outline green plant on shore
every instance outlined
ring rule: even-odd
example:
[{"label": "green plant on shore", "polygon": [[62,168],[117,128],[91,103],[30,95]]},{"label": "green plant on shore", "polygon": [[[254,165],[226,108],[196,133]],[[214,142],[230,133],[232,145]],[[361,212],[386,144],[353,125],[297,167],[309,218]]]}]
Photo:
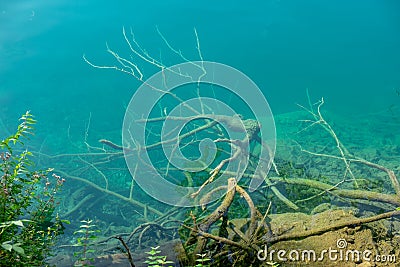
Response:
[{"label": "green plant on shore", "polygon": [[193,267],[206,267],[211,266],[207,263],[211,261],[211,259],[205,256],[208,254],[205,253],[203,254],[196,254],[200,257],[197,259],[196,260],[196,265]]},{"label": "green plant on shore", "polygon": [[74,253],[74,256],[78,258],[78,261],[73,266],[94,266],[89,264],[95,260],[92,256],[96,250],[91,248],[91,243],[98,237],[94,234],[101,231],[93,229],[97,225],[92,224],[93,220],[87,219],[89,220],[81,220],[80,230],[75,231],[74,234],[78,234],[77,243],[73,246],[77,247],[81,247],[81,250]]},{"label": "green plant on shore", "polygon": [[145,253],[149,255],[148,257],[147,255],[147,260],[144,262],[148,264],[148,266],[155,267],[163,267],[168,265],[166,264],[173,264],[173,262],[168,260],[167,261],[167,256],[158,255],[162,252],[159,249],[158,251],[159,246],[155,247],[151,247],[151,250]]},{"label": "green plant on shore", "polygon": [[52,169],[42,170],[33,170],[32,153],[26,149],[23,140],[33,133],[34,125],[36,121],[30,113],[26,112],[20,119],[21,122],[18,127],[16,133],[0,141],[0,266],[47,266],[46,261],[56,240],[57,236],[63,233],[62,220],[54,213],[57,205],[56,200],[56,195],[60,190],[64,180],[59,176],[52,173]]}]

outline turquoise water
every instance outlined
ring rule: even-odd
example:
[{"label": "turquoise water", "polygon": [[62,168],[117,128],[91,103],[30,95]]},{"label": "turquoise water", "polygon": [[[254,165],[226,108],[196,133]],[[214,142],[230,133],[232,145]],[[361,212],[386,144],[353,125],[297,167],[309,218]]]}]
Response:
[{"label": "turquoise water", "polygon": [[[354,117],[367,117],[371,114],[379,114],[379,130],[376,134],[381,137],[389,136],[392,143],[399,146],[399,136],[400,76],[400,2],[395,0],[335,1],[320,0],[300,1],[293,0],[243,1],[78,1],[4,1],[0,2],[0,133],[3,137],[14,130],[18,119],[27,109],[32,111],[38,121],[36,134],[31,143],[32,150],[49,155],[90,151],[84,142],[97,147],[99,138],[107,138],[120,145],[122,123],[127,105],[140,83],[131,76],[115,71],[91,68],[83,59],[83,55],[99,65],[114,65],[115,61],[106,51],[106,43],[122,56],[129,58],[129,51],[122,34],[122,28],[133,29],[137,40],[145,50],[168,66],[183,62],[165,44],[157,32],[157,26],[173,47],[179,49],[190,60],[200,60],[196,48],[196,38],[193,28],[197,30],[204,60],[220,62],[235,67],[250,77],[261,89],[268,101],[274,115],[278,115],[300,110],[296,103],[307,104],[307,89],[313,102],[324,96],[326,111],[346,118],[347,125],[360,122]],[[150,76],[158,70],[140,62],[146,77]],[[74,170],[72,162],[58,162],[64,170]],[[129,186],[130,177],[122,177],[118,186]],[[55,162],[42,157],[40,163],[46,166]],[[124,168],[121,160],[117,168]],[[384,121],[389,121],[390,127],[385,126]],[[74,188],[70,182],[67,188]]]},{"label": "turquoise water", "polygon": [[[162,1],[153,1],[147,5],[144,1],[121,1],[117,4],[110,1],[84,1],[52,1],[51,5],[43,1],[4,1],[0,5],[0,47],[1,95],[0,102],[3,120],[14,119],[24,110],[29,109],[44,123],[52,123],[61,128],[60,120],[74,115],[84,120],[92,111],[93,121],[100,123],[101,118],[116,127],[121,120],[122,106],[130,97],[138,85],[134,80],[116,73],[92,69],[82,59],[83,54],[99,62],[110,62],[105,52],[105,43],[122,52],[127,52],[121,33],[122,26],[133,27],[142,46],[156,55],[169,53],[161,44],[154,26],[158,26],[165,36],[191,59],[196,59],[195,42],[193,34],[193,26],[198,30],[204,59],[228,64],[241,70],[253,79],[265,93],[274,112],[281,113],[296,109],[294,103],[304,99],[306,87],[316,99],[324,96],[330,106],[339,111],[355,113],[379,111],[399,102],[397,92],[400,86],[399,70],[400,54],[400,19],[397,13],[400,7],[398,1],[301,1],[251,1],[245,4],[235,1],[216,3],[212,1],[196,1],[190,4],[183,1],[173,1],[168,4]],[[174,58],[165,65],[178,63],[180,59]]]}]

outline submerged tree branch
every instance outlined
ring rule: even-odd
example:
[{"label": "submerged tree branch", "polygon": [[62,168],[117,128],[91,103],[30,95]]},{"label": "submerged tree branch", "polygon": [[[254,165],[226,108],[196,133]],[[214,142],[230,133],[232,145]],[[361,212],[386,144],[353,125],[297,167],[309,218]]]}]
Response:
[{"label": "submerged tree branch", "polygon": [[372,222],[393,217],[400,216],[400,210],[395,210],[397,211],[393,211],[373,216],[365,218],[359,218],[347,221],[341,222],[316,229],[311,230],[307,231],[285,234],[278,236],[267,238],[259,242],[260,243],[262,242],[270,244],[276,243],[281,241],[292,240],[322,234],[327,232],[337,230],[349,226],[353,227]]}]

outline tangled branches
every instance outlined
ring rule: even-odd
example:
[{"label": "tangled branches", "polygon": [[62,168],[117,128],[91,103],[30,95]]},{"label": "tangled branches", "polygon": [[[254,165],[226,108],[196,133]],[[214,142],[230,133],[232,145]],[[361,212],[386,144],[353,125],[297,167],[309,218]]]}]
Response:
[{"label": "tangled branches", "polygon": [[[183,208],[202,206],[205,217],[201,219],[199,210],[195,208],[188,214],[192,222],[182,225],[189,230],[184,239],[193,263],[198,255],[208,253],[214,258],[227,263],[246,262],[259,251],[262,244],[271,244],[285,240],[304,238],[352,225],[359,225],[400,215],[393,208],[400,205],[400,186],[395,172],[389,168],[356,156],[347,149],[332,126],[325,119],[321,111],[324,102],[323,98],[310,108],[300,107],[312,117],[301,122],[308,124],[297,132],[301,133],[320,125],[333,141],[333,153],[313,152],[296,141],[300,152],[314,158],[338,161],[344,173],[335,173],[335,179],[327,181],[318,176],[298,177],[294,175],[284,175],[278,162],[274,161],[275,145],[275,128],[273,116],[257,117],[257,107],[235,112],[226,103],[230,97],[233,103],[241,103],[234,93],[228,94],[209,85],[202,84],[210,76],[209,65],[203,60],[198,36],[195,30],[196,50],[199,61],[190,61],[180,50],[173,47],[158,30],[160,36],[170,50],[182,61],[188,64],[169,68],[149,54],[137,41],[132,31],[130,37],[123,28],[123,36],[132,56],[122,57],[107,45],[107,50],[118,65],[98,65],[83,57],[90,66],[100,69],[113,69],[131,76],[143,84],[138,90],[139,100],[132,100],[125,116],[122,142],[116,142],[104,136],[99,140],[100,146],[91,146],[85,141],[87,153],[57,155],[49,159],[71,158],[73,172],[59,171],[65,177],[82,183],[103,194],[115,197],[123,203],[131,204],[144,222],[138,225],[130,225],[134,230],[107,238],[104,242],[116,237],[128,237],[125,244],[142,246],[146,235],[150,233],[167,233],[171,236],[176,227],[171,228],[164,226],[169,222],[183,221],[188,216],[186,208],[171,216],[169,206],[146,200],[136,186],[140,185],[146,193],[161,202]],[[348,201],[375,206],[384,209],[385,213],[350,220],[311,230],[305,230],[294,234],[273,232],[268,223],[270,219],[268,215],[272,208],[296,211],[301,210],[301,204],[313,200],[317,202],[325,196],[344,202]],[[372,181],[373,177],[360,177],[354,166],[361,165],[386,173],[391,190],[382,193],[363,189],[359,186],[360,180]],[[158,76],[146,80],[144,72],[137,62],[149,64],[159,70]],[[311,189],[311,196],[305,194],[295,195],[288,186]],[[64,214],[71,214],[93,196],[89,194]],[[245,201],[246,211],[232,215],[240,200]],[[113,179],[118,171],[119,179]],[[177,89],[169,89],[178,84]],[[264,187],[258,187],[263,181]],[[241,84],[236,87],[247,87]]]}]

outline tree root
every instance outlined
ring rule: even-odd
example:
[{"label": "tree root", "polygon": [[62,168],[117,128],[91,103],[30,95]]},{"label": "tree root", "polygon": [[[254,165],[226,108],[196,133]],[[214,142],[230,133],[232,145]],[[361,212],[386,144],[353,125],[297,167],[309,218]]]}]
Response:
[{"label": "tree root", "polygon": [[195,231],[192,231],[191,236],[197,236],[196,246],[193,253],[195,257],[203,251],[207,242],[207,238],[201,235],[197,235],[194,233],[199,233],[197,230],[201,232],[207,232],[213,223],[214,223],[218,220],[226,213],[233,201],[235,193],[236,182],[235,178],[228,178],[228,184],[227,193],[224,199],[219,207],[207,217],[199,224],[194,226]]},{"label": "tree root", "polygon": [[[277,236],[267,237],[265,233],[269,233],[269,228],[264,225],[264,231],[260,231],[260,225],[257,229],[257,224],[256,217],[259,213],[254,205],[253,201],[245,190],[239,186],[232,184],[235,180],[231,177],[228,192],[220,206],[200,223],[196,223],[196,219],[193,214],[194,227],[183,225],[186,228],[190,229],[191,233],[188,242],[195,237],[197,243],[192,256],[193,260],[204,251],[208,238],[242,250],[246,253],[258,252],[260,245],[276,243],[282,241],[300,239],[322,234],[327,232],[337,230],[346,227],[353,227],[380,220],[400,216],[400,210],[396,210],[365,218],[359,218],[337,223],[316,229],[292,233],[284,234]],[[229,239],[221,236],[207,233],[211,226],[226,213],[233,201],[233,196],[237,192],[245,199],[248,204],[250,211],[249,225],[245,233],[242,233],[240,229],[233,229],[234,233],[239,237],[240,241],[234,241],[232,237]],[[322,182],[297,178],[285,179],[277,177],[273,177],[269,180],[274,181],[300,185],[305,185],[327,191],[339,196],[357,199],[363,199],[379,201],[396,205],[400,205],[400,201],[396,195],[389,195],[373,192],[358,190],[350,190],[338,189]]]}]

